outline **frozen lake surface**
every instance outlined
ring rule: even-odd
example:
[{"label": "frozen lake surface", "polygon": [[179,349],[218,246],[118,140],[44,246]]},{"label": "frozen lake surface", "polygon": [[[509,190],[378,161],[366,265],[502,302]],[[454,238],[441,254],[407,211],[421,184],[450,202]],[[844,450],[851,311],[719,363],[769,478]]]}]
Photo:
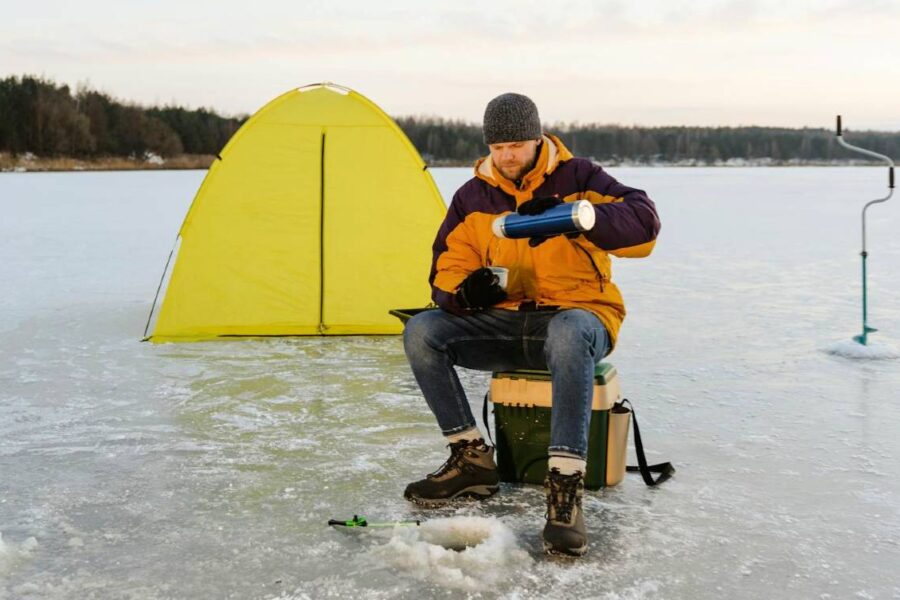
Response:
[{"label": "frozen lake surface", "polygon": [[[645,189],[658,205],[663,227],[654,256],[613,262],[629,311],[613,361],[636,408],[650,461],[672,460],[679,472],[659,489],[647,489],[637,476],[612,489],[588,493],[585,503],[592,546],[584,560],[549,559],[539,552],[544,500],[540,488],[506,486],[490,501],[430,512],[410,506],[400,497],[405,484],[439,467],[447,452],[404,359],[400,337],[301,338],[166,345],[138,343],[166,256],[204,172],[0,174],[0,383],[0,598],[421,598],[434,597],[573,598],[899,598],[900,586],[900,360],[853,360],[827,354],[825,348],[859,333],[859,212],[864,201],[884,195],[886,175],[882,168],[610,168],[624,183]],[[900,197],[870,210],[870,324],[880,329],[872,341],[900,346]],[[373,519],[430,519],[422,529],[355,533],[330,530],[324,523],[358,513]],[[437,169],[433,172],[446,198],[469,176],[469,169]],[[488,375],[465,371],[462,377],[479,414]],[[482,542],[462,553],[439,544],[468,537]]]}]

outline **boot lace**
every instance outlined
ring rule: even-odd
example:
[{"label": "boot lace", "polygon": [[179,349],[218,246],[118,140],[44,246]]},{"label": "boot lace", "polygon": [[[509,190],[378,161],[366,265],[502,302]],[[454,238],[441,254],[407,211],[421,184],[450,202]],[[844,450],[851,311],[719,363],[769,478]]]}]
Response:
[{"label": "boot lace", "polygon": [[572,512],[576,505],[580,507],[581,499],[576,495],[583,476],[579,473],[568,475],[563,475],[555,468],[550,471],[547,479],[549,490],[547,497],[547,511],[544,518],[567,523],[572,520]]},{"label": "boot lace", "polygon": [[458,469],[462,470],[463,464],[465,461],[465,451],[469,445],[469,441],[462,440],[457,442],[448,444],[451,454],[445,463],[434,472],[426,476],[429,478],[438,478],[444,475],[454,469]]}]

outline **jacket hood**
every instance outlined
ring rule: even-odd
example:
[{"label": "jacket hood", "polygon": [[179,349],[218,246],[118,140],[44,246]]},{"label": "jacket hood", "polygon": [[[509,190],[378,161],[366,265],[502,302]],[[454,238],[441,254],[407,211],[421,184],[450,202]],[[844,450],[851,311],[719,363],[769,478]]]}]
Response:
[{"label": "jacket hood", "polygon": [[520,187],[502,175],[494,165],[490,155],[479,159],[475,165],[475,176],[517,198],[523,196],[530,197],[531,193],[541,185],[546,177],[554,171],[560,163],[570,160],[573,156],[560,139],[553,134],[543,134],[542,138],[543,142],[539,151],[536,163],[532,170],[522,177]]}]

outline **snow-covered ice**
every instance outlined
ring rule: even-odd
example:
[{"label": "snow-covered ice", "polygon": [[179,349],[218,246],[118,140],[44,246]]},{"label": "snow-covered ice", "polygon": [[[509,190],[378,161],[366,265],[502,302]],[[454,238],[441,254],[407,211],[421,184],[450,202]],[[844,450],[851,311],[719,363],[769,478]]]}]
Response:
[{"label": "snow-covered ice", "polygon": [[[138,343],[166,256],[203,172],[0,174],[0,497],[0,598],[408,598],[447,597],[560,598],[888,598],[900,596],[900,434],[900,360],[854,360],[828,352],[859,333],[859,210],[864,202],[884,194],[883,168],[611,168],[623,182],[646,189],[658,204],[663,226],[655,254],[646,260],[614,260],[614,274],[630,310],[611,361],[619,368],[624,393],[634,402],[650,461],[672,460],[679,472],[657,490],[630,476],[617,488],[588,493],[584,502],[592,546],[580,561],[542,556],[543,494],[534,486],[505,486],[490,501],[426,511],[401,499],[406,483],[438,468],[446,451],[409,370],[398,337],[297,338],[158,345]],[[896,236],[900,201],[873,207],[869,222],[869,317],[872,348],[900,345],[900,237]],[[376,520],[423,519],[422,528],[349,534],[326,527],[327,520],[357,514]],[[461,376],[478,414],[488,375],[466,370]],[[433,170],[445,197],[468,176],[468,169]],[[469,535],[480,541],[461,552],[447,549]]]},{"label": "snow-covered ice", "polygon": [[[0,532],[0,576],[11,570],[15,566],[17,562],[27,559],[37,545],[37,540],[33,537],[29,537],[25,539],[17,546],[13,546],[8,544],[3,541],[2,532]],[[0,594],[2,594],[3,590],[0,590]]]},{"label": "snow-covered ice", "polygon": [[373,556],[418,579],[431,582],[449,588],[475,592],[486,588],[494,589],[501,583],[515,578],[517,573],[532,562],[530,555],[518,545],[513,530],[497,518],[469,516],[458,516],[424,521],[420,527],[396,527],[387,543],[377,546],[372,552]]},{"label": "snow-covered ice", "polygon": [[830,345],[826,351],[834,355],[852,359],[869,360],[895,359],[900,358],[900,351],[892,345],[875,341],[864,345],[853,340],[843,340]]}]

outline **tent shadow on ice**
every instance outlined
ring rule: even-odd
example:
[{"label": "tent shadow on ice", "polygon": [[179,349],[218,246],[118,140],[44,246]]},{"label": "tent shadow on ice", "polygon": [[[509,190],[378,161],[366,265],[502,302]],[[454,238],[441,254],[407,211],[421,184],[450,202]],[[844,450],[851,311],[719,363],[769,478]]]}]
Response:
[{"label": "tent shadow on ice", "polygon": [[[264,106],[234,134],[210,168],[182,224],[173,251],[176,258],[167,281],[171,254],[143,335],[152,342],[191,341],[221,337],[310,335],[399,334],[403,326],[387,311],[402,306],[425,306],[431,297],[428,282],[433,238],[447,209],[423,160],[399,127],[371,101],[356,92],[331,84],[317,84],[287,92]],[[165,288],[158,312],[156,302]]]}]

